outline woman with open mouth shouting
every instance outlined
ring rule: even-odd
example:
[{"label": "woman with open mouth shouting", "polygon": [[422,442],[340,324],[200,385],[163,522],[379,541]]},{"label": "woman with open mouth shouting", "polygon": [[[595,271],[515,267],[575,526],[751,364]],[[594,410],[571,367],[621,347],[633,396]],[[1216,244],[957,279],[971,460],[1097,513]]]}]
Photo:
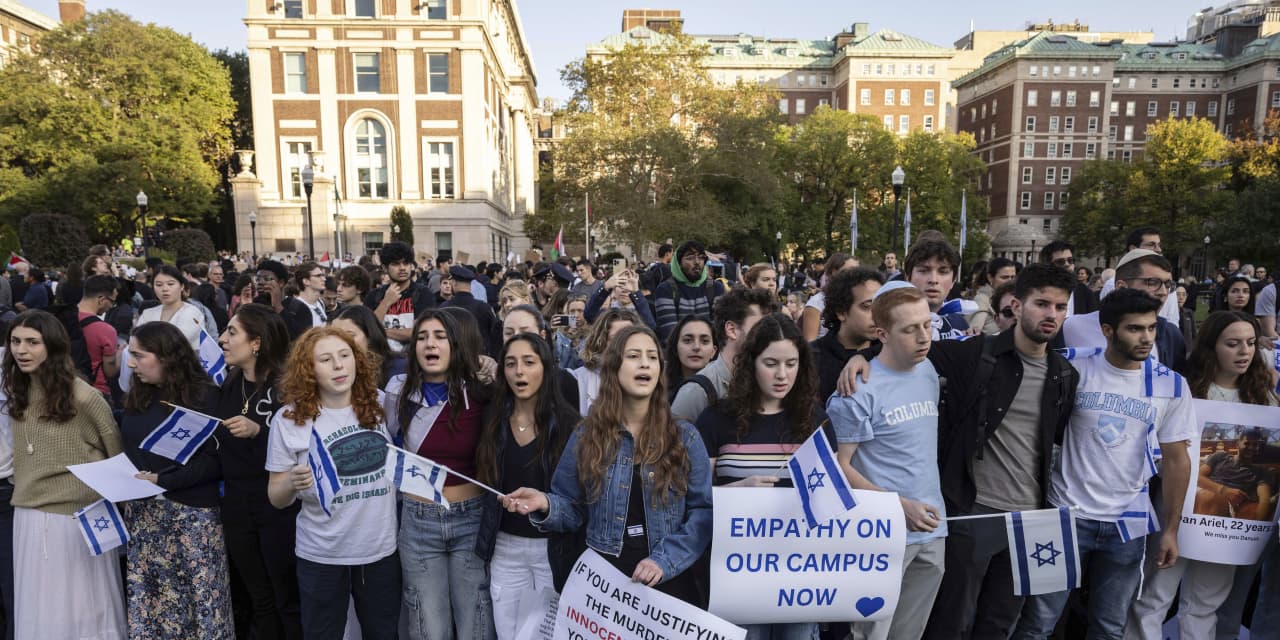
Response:
[{"label": "woman with open mouth shouting", "polygon": [[585,527],[587,544],[636,581],[697,605],[698,595],[690,568],[707,547],[712,533],[711,474],[707,454],[699,434],[690,423],[673,420],[666,397],[659,341],[652,330],[635,325],[622,330],[610,340],[599,369],[601,377],[599,395],[580,429],[571,436],[553,477],[550,493],[526,486],[505,496],[507,510],[531,516],[531,523],[545,531],[569,532]]}]

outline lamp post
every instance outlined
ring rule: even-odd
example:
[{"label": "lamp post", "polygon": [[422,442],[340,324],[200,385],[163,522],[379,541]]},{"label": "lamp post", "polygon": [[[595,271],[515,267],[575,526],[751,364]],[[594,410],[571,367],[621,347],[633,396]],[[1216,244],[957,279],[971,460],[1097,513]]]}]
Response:
[{"label": "lamp post", "polygon": [[314,182],[314,168],[309,164],[302,168],[300,173],[306,198],[306,223],[308,235],[309,251],[309,255],[311,259],[315,260],[314,230],[312,220],[312,205],[311,201],[312,197]]},{"label": "lamp post", "polygon": [[250,211],[247,217],[251,228],[252,257],[256,263],[257,254],[256,247],[256,225],[257,219],[256,212]]},{"label": "lamp post", "polygon": [[781,258],[782,243],[782,239],[783,235],[781,231],[776,232],[777,250],[776,255],[777,263],[780,265],[782,261]]},{"label": "lamp post", "polygon": [[1026,263],[1031,264],[1037,261],[1036,252],[1036,242],[1034,238],[1031,241],[1031,249],[1030,253],[1027,258]]},{"label": "lamp post", "polygon": [[1204,253],[1203,259],[1204,263],[1204,266],[1202,278],[1209,278],[1211,273],[1211,265],[1209,259],[1209,254],[1211,241],[1211,237],[1207,234],[1203,237]]},{"label": "lamp post", "polygon": [[141,214],[142,226],[142,232],[141,236],[144,252],[144,259],[149,258],[146,239],[147,231],[146,217],[148,208],[148,197],[141,189],[136,196],[136,202]]},{"label": "lamp post", "polygon": [[896,242],[898,237],[899,201],[905,179],[905,172],[899,164],[891,174],[891,179],[894,196],[894,213],[890,245],[892,250],[896,252]]}]

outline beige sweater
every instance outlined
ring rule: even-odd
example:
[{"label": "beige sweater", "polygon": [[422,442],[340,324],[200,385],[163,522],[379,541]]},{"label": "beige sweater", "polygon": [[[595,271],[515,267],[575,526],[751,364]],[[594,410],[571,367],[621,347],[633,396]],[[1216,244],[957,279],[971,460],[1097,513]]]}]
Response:
[{"label": "beige sweater", "polygon": [[[98,391],[80,378],[75,379],[74,399],[77,415],[63,424],[39,417],[44,401],[44,390],[33,383],[25,418],[13,420],[15,489],[12,501],[13,506],[69,515],[102,498],[67,470],[67,466],[106,459],[122,452],[120,432],[109,406]],[[28,454],[28,442],[32,450]]]}]

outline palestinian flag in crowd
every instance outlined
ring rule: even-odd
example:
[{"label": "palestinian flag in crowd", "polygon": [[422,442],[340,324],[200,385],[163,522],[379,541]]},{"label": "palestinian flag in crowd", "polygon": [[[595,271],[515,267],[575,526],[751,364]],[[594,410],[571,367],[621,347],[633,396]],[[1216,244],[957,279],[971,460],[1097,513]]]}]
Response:
[{"label": "palestinian flag in crowd", "polygon": [[565,251],[563,237],[563,225],[557,235],[554,243],[550,251],[550,259],[553,261],[558,260],[559,257],[565,255]]}]

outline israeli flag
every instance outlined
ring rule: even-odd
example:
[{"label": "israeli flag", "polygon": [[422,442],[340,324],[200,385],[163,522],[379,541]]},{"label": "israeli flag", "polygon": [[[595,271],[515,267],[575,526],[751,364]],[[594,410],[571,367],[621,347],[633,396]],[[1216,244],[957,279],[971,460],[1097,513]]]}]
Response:
[{"label": "israeli flag", "polygon": [[1079,587],[1081,571],[1078,551],[1075,521],[1070,508],[1061,508],[1007,513],[1005,517],[1011,559],[1014,594],[1018,596],[1030,596],[1070,590]]},{"label": "israeli flag", "polygon": [[120,514],[114,504],[104,499],[78,510],[74,515],[80,526],[81,532],[92,554],[97,556],[127,543],[130,538]]},{"label": "israeli flag", "polygon": [[1184,394],[1184,389],[1189,390],[1181,375],[1177,373],[1158,361],[1155,357],[1151,356],[1143,362],[1144,393],[1145,397],[1170,398],[1181,398]]},{"label": "israeli flag", "polygon": [[175,407],[169,417],[148,435],[139,446],[143,450],[175,460],[180,464],[185,464],[208,439],[214,432],[220,423],[219,419],[185,408]]},{"label": "israeli flag", "polygon": [[314,427],[311,433],[311,441],[308,452],[308,465],[313,473],[316,492],[319,503],[326,515],[331,517],[334,498],[341,489],[341,485],[334,461]]},{"label": "israeli flag", "polygon": [[793,485],[798,492],[809,529],[813,528],[847,512],[856,506],[851,486],[839,466],[830,444],[823,430],[819,428],[794,453],[787,463]]},{"label": "israeli flag", "polygon": [[912,245],[911,240],[911,225],[912,219],[910,197],[910,190],[908,190],[906,202],[906,207],[904,217],[904,249],[908,251]]},{"label": "israeli flag", "polygon": [[1160,525],[1155,516],[1149,493],[1149,488],[1144,486],[1116,522],[1118,532],[1122,542],[1128,542],[1160,531]]},{"label": "israeli flag", "polygon": [[448,509],[450,505],[443,495],[444,485],[448,473],[443,466],[389,444],[390,451],[386,463],[387,475],[401,492],[410,494],[436,503]]},{"label": "israeli flag", "polygon": [[959,252],[963,257],[967,243],[967,200],[965,190],[962,190],[962,202],[960,214],[960,225],[959,248]]},{"label": "israeli flag", "polygon": [[853,195],[853,199],[851,211],[850,224],[851,250],[855,254],[857,253],[858,245],[858,222],[857,199],[857,192],[855,188]]},{"label": "israeli flag", "polygon": [[958,314],[969,315],[978,311],[980,307],[975,301],[958,298],[954,298],[945,302],[937,311],[937,315],[942,316],[954,314]]},{"label": "israeli flag", "polygon": [[198,356],[203,367],[216,384],[222,385],[227,376],[227,366],[222,349],[215,337],[211,335],[201,326],[200,331]]}]

